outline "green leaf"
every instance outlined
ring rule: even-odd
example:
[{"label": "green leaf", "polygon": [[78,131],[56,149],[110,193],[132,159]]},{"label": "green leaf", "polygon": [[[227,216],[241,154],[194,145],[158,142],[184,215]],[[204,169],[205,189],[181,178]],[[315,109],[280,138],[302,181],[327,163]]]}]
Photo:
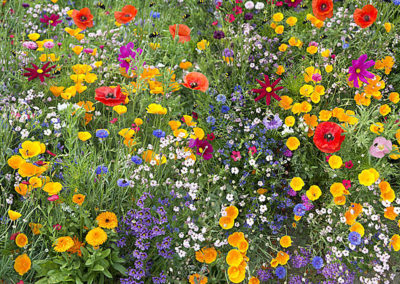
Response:
[{"label": "green leaf", "polygon": [[110,273],[106,268],[103,272],[105,276],[109,278],[113,278],[111,273]]},{"label": "green leaf", "polygon": [[93,271],[104,271],[104,267],[99,264],[96,264],[92,270]]},{"label": "green leaf", "polygon": [[119,271],[122,275],[125,275],[127,270],[127,269],[120,264],[118,263],[113,263],[112,266],[115,270]]},{"label": "green leaf", "polygon": [[109,254],[110,256],[111,250],[111,249],[108,249],[104,251],[99,255],[103,258],[106,258]]},{"label": "green leaf", "polygon": [[94,259],[91,258],[87,259],[87,261],[85,263],[86,266],[90,266],[93,265],[94,261]]}]

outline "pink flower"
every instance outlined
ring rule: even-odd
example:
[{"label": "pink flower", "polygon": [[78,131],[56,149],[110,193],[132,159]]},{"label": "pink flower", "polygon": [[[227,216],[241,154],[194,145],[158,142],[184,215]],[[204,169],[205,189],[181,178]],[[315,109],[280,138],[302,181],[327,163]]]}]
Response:
[{"label": "pink flower", "polygon": [[214,26],[218,25],[218,21],[213,21],[215,22],[212,22],[213,27]]},{"label": "pink flower", "polygon": [[326,156],[326,162],[329,162],[329,160],[332,155],[330,154]]},{"label": "pink flower", "polygon": [[233,11],[234,11],[236,15],[241,14],[243,12],[241,7],[237,6],[236,5],[233,9]]},{"label": "pink flower", "polygon": [[53,195],[49,197],[46,199],[49,201],[55,201],[59,199],[59,196],[57,195]]},{"label": "pink flower", "polygon": [[54,43],[52,41],[48,41],[44,43],[43,46],[48,49],[52,49],[54,47]]},{"label": "pink flower", "polygon": [[54,226],[53,224],[53,228],[56,230],[58,230],[58,231],[62,229],[62,226],[59,224],[55,224]]},{"label": "pink flower", "polygon": [[353,167],[353,163],[350,159],[349,161],[345,162],[345,167],[349,169],[351,169]]},{"label": "pink flower", "polygon": [[253,146],[249,148],[249,152],[251,152],[251,155],[254,155],[257,151],[256,147],[254,146]]},{"label": "pink flower", "polygon": [[392,151],[392,143],[391,141],[386,139],[383,137],[379,137],[375,138],[369,150],[370,155],[377,158],[383,158],[384,156]]},{"label": "pink flower", "polygon": [[93,52],[94,50],[90,48],[86,48],[82,51],[84,52],[88,54],[94,53]]},{"label": "pink flower", "polygon": [[321,74],[317,73],[316,73],[312,75],[312,80],[316,82],[318,82],[322,80],[322,78]]},{"label": "pink flower", "polygon": [[235,21],[235,16],[233,14],[229,14],[229,16],[228,14],[226,19],[229,23],[233,23],[231,22]]},{"label": "pink flower", "polygon": [[112,124],[116,123],[118,120],[118,118],[114,118],[109,122]]},{"label": "pink flower", "polygon": [[234,161],[236,161],[241,159],[241,155],[239,151],[232,151],[232,153],[231,157],[232,157]]},{"label": "pink flower", "polygon": [[349,189],[351,186],[351,181],[349,180],[343,180],[342,183],[344,185],[345,189]]}]

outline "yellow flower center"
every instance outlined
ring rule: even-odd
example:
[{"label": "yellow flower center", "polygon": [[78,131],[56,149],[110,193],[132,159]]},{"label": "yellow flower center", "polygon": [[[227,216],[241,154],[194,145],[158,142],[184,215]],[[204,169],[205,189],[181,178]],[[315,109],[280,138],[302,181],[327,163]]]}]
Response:
[{"label": "yellow flower center", "polygon": [[37,73],[42,74],[43,72],[43,70],[41,69],[37,69]]},{"label": "yellow flower center", "polygon": [[203,151],[203,148],[199,148],[199,152],[202,153],[203,153],[204,149]]},{"label": "yellow flower center", "polygon": [[267,87],[266,90],[267,92],[271,92],[272,90],[272,88],[271,87]]},{"label": "yellow flower center", "polygon": [[384,150],[385,146],[381,144],[379,144],[377,148],[381,151]]},{"label": "yellow flower center", "polygon": [[50,20],[49,23],[52,24],[53,22],[53,20]]},{"label": "yellow flower center", "polygon": [[360,73],[361,71],[358,67],[356,70],[356,73]]}]

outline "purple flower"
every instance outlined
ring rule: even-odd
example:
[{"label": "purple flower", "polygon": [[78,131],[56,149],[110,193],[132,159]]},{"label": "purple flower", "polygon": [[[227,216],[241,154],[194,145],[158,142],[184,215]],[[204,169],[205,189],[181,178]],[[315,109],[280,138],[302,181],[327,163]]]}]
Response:
[{"label": "purple flower", "polygon": [[370,79],[374,78],[374,74],[371,73],[366,70],[371,67],[376,63],[372,60],[368,61],[366,61],[368,57],[367,54],[363,54],[356,60],[352,60],[352,66],[349,67],[350,78],[348,79],[350,82],[353,81],[354,87],[359,88],[359,84],[358,80],[359,80],[365,83],[369,83],[368,82],[366,78],[370,78]]},{"label": "purple flower", "polygon": [[360,245],[361,243],[361,235],[357,232],[354,231],[352,232],[348,235],[348,239],[351,244],[354,245]]},{"label": "purple flower", "polygon": [[221,39],[225,37],[225,35],[223,31],[214,31],[213,37],[216,39]]},{"label": "purple flower", "polygon": [[44,17],[40,19],[40,22],[45,23],[48,25],[54,26],[54,27],[58,25],[58,24],[62,22],[62,20],[59,20],[60,16],[56,14],[51,14],[50,17],[46,15],[42,16]]},{"label": "purple flower", "polygon": [[142,49],[138,48],[136,50],[132,49],[134,48],[134,44],[133,42],[129,42],[126,46],[121,46],[120,49],[120,53],[118,57],[119,63],[120,61],[120,67],[125,69],[127,73],[130,69],[136,70],[138,68],[135,66],[131,66],[131,61],[136,59],[136,55],[141,55],[143,51]]},{"label": "purple flower", "polygon": [[204,160],[208,160],[212,158],[213,148],[211,144],[206,140],[202,140],[196,139],[195,141],[195,145],[197,148],[197,152],[196,154],[203,157]]},{"label": "purple flower", "polygon": [[263,120],[263,123],[267,130],[270,130],[277,129],[282,125],[282,121],[279,116],[279,114],[275,114],[274,116],[265,117]]},{"label": "purple flower", "polygon": [[378,137],[376,138],[375,138],[369,150],[370,155],[377,158],[381,158],[392,151],[392,143],[391,141],[386,139],[383,137]]},{"label": "purple flower", "polygon": [[306,208],[303,204],[297,204],[294,208],[293,210],[295,215],[298,216],[303,216],[305,214]]},{"label": "purple flower", "polygon": [[293,7],[295,8],[303,1],[301,0],[285,0],[285,2],[289,7]]},{"label": "purple flower", "polygon": [[244,19],[247,21],[253,19],[253,14],[251,13],[247,13],[244,15]]}]

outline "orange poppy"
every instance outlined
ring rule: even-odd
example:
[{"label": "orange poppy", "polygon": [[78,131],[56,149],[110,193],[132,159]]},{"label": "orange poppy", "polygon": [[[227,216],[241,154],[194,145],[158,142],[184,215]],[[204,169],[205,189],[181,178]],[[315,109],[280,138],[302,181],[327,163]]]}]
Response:
[{"label": "orange poppy", "polygon": [[137,9],[133,6],[131,5],[127,5],[123,7],[121,12],[119,11],[114,12],[114,14],[116,21],[120,24],[125,24],[133,20],[135,17],[137,13]]},{"label": "orange poppy", "polygon": [[[177,25],[173,25],[169,26],[169,30],[174,40],[176,35],[180,36],[179,37],[179,41],[178,42],[182,43],[190,41],[191,39],[190,35],[191,29],[187,26],[183,24],[178,24],[180,25],[175,24]],[[176,33],[176,31],[178,28],[178,33]]]},{"label": "orange poppy", "polygon": [[86,7],[82,9],[78,11],[79,10],[74,10],[72,13],[71,17],[73,18],[74,22],[77,26],[79,28],[82,30],[84,30],[89,27],[93,27],[93,16],[91,13],[89,8]]},{"label": "orange poppy", "polygon": [[322,21],[323,21],[327,18],[331,18],[333,15],[333,1],[331,0],[313,0],[312,3],[313,13],[315,17]]},{"label": "orange poppy", "polygon": [[201,73],[197,72],[190,72],[184,77],[184,81],[183,86],[194,90],[198,90],[202,92],[204,92],[208,89],[209,85],[209,83],[207,77]]},{"label": "orange poppy", "polygon": [[372,5],[367,5],[360,9],[356,9],[354,12],[353,17],[356,24],[362,28],[366,28],[372,25],[376,20],[378,12],[376,8]]}]

